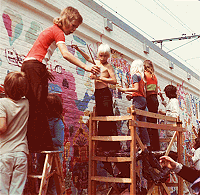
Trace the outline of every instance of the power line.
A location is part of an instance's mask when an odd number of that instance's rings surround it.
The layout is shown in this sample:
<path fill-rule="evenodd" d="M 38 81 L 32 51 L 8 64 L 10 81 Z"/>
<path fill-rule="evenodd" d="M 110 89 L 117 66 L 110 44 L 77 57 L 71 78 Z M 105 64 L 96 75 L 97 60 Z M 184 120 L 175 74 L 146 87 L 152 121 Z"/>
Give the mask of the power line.
<path fill-rule="evenodd" d="M 157 4 L 164 10 L 173 18 L 180 24 L 189 31 L 192 32 L 194 31 L 188 26 L 178 17 L 166 6 L 161 2 L 158 0 L 157 1 L 159 2 L 156 2 L 156 0 L 152 0 Z"/>
<path fill-rule="evenodd" d="M 192 42 L 198 39 L 198 36 L 197 38 L 190 41 L 182 45 L 180 45 L 180 46 L 173 49 L 167 52 L 168 53 L 183 46 Z"/>
<path fill-rule="evenodd" d="M 120 14 L 109 6 L 100 0 L 97 0 L 100 2 L 108 8 L 113 12 L 122 18 L 135 27 L 145 34 L 149 37 L 155 40 L 155 38 L 154 38 L 144 31 L 134 24 L 129 20 Z"/>
<path fill-rule="evenodd" d="M 143 33 L 152 39 L 155 40 L 155 38 L 154 38 L 150 35 L 144 31 L 134 24 L 129 20 L 124 17 L 116 11 L 106 4 L 100 0 L 94 0 L 100 2 L 105 6 L 111 10 L 113 12 L 119 16 L 132 25 L 138 29 Z M 192 32 L 192 30 L 184 23 L 172 12 L 163 4 L 158 0 L 165 8 L 169 10 L 169 14 L 168 12 L 169 16 L 170 14 L 171 13 L 172 14 L 174 15 L 174 17 L 171 15 L 174 19 L 179 23 L 185 28 L 187 28 L 187 30 Z M 135 1 L 147 10 L 152 14 L 154 15 L 167 24 L 178 31 L 182 34 L 184 32 L 179 31 L 178 29 L 174 27 L 170 24 L 154 13 L 146 7 L 136 0 Z M 192 65 L 185 61 L 185 60 L 175 53 L 172 51 L 187 44 L 191 42 L 189 42 L 185 44 L 171 50 L 166 53 L 171 52 L 172 52 L 172 54 L 176 56 L 183 61 L 193 68 L 195 69 Z M 170 49 L 165 46 L 162 46 L 168 50 Z M 161 8 L 161 4 L 160 6 L 157 2 L 154 3 L 157 3 Z M 167 12 L 164 8 L 161 9 L 163 9 Z M 177 19 L 177 20 L 175 19 L 176 17 Z"/>
<path fill-rule="evenodd" d="M 154 15 L 167 24 L 181 33 L 182 33 L 182 32 L 178 30 L 178 29 L 174 27 L 163 19 L 150 10 L 138 1 L 136 0 L 135 0 L 136 2 L 140 4 L 140 5 L 146 9 L 152 14 Z"/>

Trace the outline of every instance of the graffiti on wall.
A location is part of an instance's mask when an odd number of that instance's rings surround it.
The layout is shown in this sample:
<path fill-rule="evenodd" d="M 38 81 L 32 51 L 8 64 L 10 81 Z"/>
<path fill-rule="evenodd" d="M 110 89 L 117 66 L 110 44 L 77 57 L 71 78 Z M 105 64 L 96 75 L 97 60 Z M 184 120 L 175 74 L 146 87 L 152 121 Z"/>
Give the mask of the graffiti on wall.
<path fill-rule="evenodd" d="M 16 50 L 12 49 L 5 49 L 5 55 L 7 62 L 11 65 L 12 65 L 16 66 L 21 67 L 24 59 L 25 57 L 25 55 L 19 55 Z"/>
<path fill-rule="evenodd" d="M 64 167 L 64 171 L 66 176 L 66 184 L 68 191 L 74 193 L 73 185 L 77 190 L 80 195 L 84 189 L 87 189 L 88 155 L 88 128 L 87 123 L 89 112 L 94 104 L 94 85 L 87 72 L 77 66 L 75 73 L 65 70 L 65 67 L 60 64 L 54 56 L 48 63 L 47 67 L 55 77 L 54 81 L 49 83 L 49 93 L 57 93 L 62 99 L 64 111 L 63 112 L 64 120 L 66 125 L 65 134 L 65 140 L 64 144 L 65 150 L 64 156 L 66 164 Z M 28 44 L 32 45 L 43 28 L 40 24 L 34 21 L 30 21 L 28 32 L 24 33 L 24 37 L 22 37 L 23 25 L 23 21 L 21 16 L 13 11 L 8 9 L 5 9 L 2 14 L 3 21 L 8 37 L 8 45 L 4 48 L 5 54 L 5 63 L 14 66 L 21 67 L 23 61 L 26 54 L 20 55 L 21 52 L 15 49 L 16 40 L 21 37 L 21 39 L 25 40 Z M 187 152 L 192 148 L 190 144 L 195 136 L 194 130 L 192 130 L 193 125 L 196 129 L 199 124 L 198 120 L 200 109 L 200 100 L 191 94 L 187 93 L 182 84 L 177 85 L 178 97 L 181 111 L 181 119 L 183 122 L 183 126 L 187 128 L 187 131 L 184 135 L 185 144 L 184 145 L 184 151 Z M 124 57 L 116 53 L 112 53 L 109 62 L 113 67 L 115 71 L 118 83 L 122 87 L 127 87 L 131 85 L 130 64 Z M 94 58 L 97 59 L 96 52 L 97 54 L 98 43 L 89 44 L 83 39 L 74 35 L 70 43 L 80 46 L 80 49 L 89 54 L 87 46 L 88 44 Z M 122 94 L 117 91 L 115 86 L 110 85 L 110 88 L 113 95 L 114 103 L 114 109 L 115 115 L 121 115 L 118 103 L 122 98 Z M 118 131 L 120 135 L 128 135 L 127 125 L 123 120 L 117 124 Z M 84 63 L 86 63 L 85 59 L 83 58 L 81 54 L 69 45 L 67 45 L 69 51 Z M 82 95 L 77 95 L 80 90 L 79 85 L 81 85 Z M 57 48 L 56 52 L 61 57 L 60 53 Z M 0 67 L 3 62 L 1 58 L 0 60 Z M 81 83 L 77 80 L 83 80 Z M 8 48 L 12 45 L 12 49 Z"/>
<path fill-rule="evenodd" d="M 9 43 L 11 47 L 15 41 L 15 40 L 19 38 L 22 32 L 23 28 L 23 21 L 21 15 L 20 15 L 9 9 L 5 9 L 2 15 L 4 25 L 7 31 L 7 32 L 9 39 Z"/>

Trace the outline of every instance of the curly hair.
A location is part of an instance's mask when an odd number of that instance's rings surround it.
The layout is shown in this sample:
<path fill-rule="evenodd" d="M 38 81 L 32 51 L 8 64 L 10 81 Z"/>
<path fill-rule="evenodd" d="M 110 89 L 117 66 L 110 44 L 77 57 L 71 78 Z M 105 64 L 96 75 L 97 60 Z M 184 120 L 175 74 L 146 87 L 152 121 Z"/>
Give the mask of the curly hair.
<path fill-rule="evenodd" d="M 53 19 L 53 23 L 58 25 L 60 27 L 64 26 L 68 26 L 70 23 L 71 22 L 75 20 L 77 20 L 80 25 L 83 21 L 83 18 L 82 17 L 78 11 L 78 10 L 70 6 L 66 8 L 61 11 L 60 15 L 61 16 Z"/>
<path fill-rule="evenodd" d="M 167 97 L 171 99 L 172 98 L 177 98 L 177 88 L 175 86 L 171 85 L 167 85 L 164 89 L 164 91 Z"/>

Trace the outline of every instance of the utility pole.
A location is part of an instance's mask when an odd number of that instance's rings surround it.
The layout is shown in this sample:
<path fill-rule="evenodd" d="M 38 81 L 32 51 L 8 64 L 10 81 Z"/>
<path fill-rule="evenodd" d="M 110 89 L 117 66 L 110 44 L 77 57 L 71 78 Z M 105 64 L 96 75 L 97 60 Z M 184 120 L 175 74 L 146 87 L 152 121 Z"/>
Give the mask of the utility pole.
<path fill-rule="evenodd" d="M 162 43 L 165 42 L 181 40 L 189 39 L 194 38 L 200 38 L 200 35 L 195 35 L 195 33 L 190 36 L 186 36 L 186 34 L 182 34 L 182 37 L 174 38 L 159 40 L 151 41 L 154 43 L 160 43 L 161 45 L 161 50 L 162 48 Z"/>

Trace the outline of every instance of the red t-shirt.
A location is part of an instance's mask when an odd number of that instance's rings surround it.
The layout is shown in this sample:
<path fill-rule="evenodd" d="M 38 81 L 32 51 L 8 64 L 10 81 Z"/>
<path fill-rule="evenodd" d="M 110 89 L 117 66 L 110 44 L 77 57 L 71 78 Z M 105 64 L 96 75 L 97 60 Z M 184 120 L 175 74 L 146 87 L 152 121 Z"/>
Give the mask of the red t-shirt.
<path fill-rule="evenodd" d="M 140 96 L 145 97 L 144 86 L 145 85 L 144 81 L 141 76 L 142 75 L 134 74 L 132 77 L 132 84 L 137 83 L 139 84 L 139 91 L 137 92 L 133 92 L 132 96 Z"/>
<path fill-rule="evenodd" d="M 42 31 L 36 40 L 28 54 L 25 59 L 26 60 L 32 59 L 36 59 L 41 62 L 45 64 L 46 64 L 48 60 L 49 60 L 57 46 L 58 43 L 65 43 L 65 37 L 64 33 L 58 26 L 54 24 L 54 25 Z"/>
<path fill-rule="evenodd" d="M 144 72 L 147 86 L 146 92 L 147 90 L 147 96 L 151 94 L 157 94 L 157 77 L 154 75 L 152 79 L 152 74 L 147 71 Z"/>

